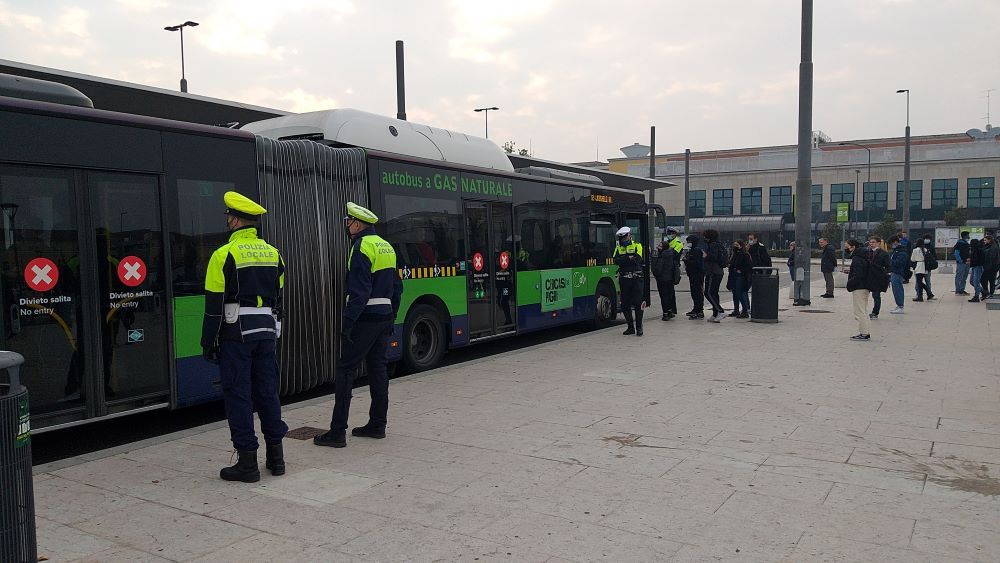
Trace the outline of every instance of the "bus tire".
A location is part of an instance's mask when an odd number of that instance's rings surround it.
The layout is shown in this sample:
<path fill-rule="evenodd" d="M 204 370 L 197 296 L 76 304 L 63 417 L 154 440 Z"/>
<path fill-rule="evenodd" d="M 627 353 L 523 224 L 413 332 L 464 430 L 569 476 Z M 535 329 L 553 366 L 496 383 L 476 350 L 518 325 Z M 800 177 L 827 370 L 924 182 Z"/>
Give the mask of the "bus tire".
<path fill-rule="evenodd" d="M 440 313 L 434 306 L 422 304 L 414 307 L 407 316 L 403 333 L 403 364 L 408 372 L 415 373 L 433 368 L 440 362 L 444 355 L 447 347 L 445 326 Z"/>
<path fill-rule="evenodd" d="M 617 301 L 617 296 L 613 286 L 609 281 L 605 280 L 599 283 L 595 295 L 595 317 L 593 323 L 596 328 L 604 328 L 610 326 L 616 321 L 618 312 Z"/>

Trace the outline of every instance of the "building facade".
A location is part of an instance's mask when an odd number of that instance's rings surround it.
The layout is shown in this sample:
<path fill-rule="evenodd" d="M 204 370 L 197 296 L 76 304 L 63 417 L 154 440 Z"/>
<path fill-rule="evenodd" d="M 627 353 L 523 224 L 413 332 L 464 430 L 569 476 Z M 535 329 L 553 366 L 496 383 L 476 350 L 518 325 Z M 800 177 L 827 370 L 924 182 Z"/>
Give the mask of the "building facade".
<path fill-rule="evenodd" d="M 793 145 L 690 153 L 689 231 L 696 232 L 710 227 L 735 236 L 758 231 L 772 247 L 782 247 L 794 236 L 794 188 L 797 175 L 797 147 Z M 985 131 L 971 130 L 967 133 L 911 137 L 910 230 L 917 234 L 945 225 L 945 212 L 964 207 L 969 224 L 993 230 L 1000 227 L 1000 210 L 996 196 L 996 180 L 1000 175 L 1000 128 Z M 845 227 L 849 236 L 865 236 L 890 213 L 898 223 L 902 218 L 905 139 L 901 138 L 867 139 L 837 142 L 815 133 L 812 154 L 812 187 L 810 195 L 814 240 L 828 221 L 836 221 L 838 204 L 847 204 L 850 211 Z M 660 188 L 652 197 L 665 207 L 674 224 L 683 225 L 685 154 L 655 155 L 656 178 L 677 183 L 678 187 Z M 649 156 L 609 159 L 609 170 L 639 176 L 649 176 Z"/>

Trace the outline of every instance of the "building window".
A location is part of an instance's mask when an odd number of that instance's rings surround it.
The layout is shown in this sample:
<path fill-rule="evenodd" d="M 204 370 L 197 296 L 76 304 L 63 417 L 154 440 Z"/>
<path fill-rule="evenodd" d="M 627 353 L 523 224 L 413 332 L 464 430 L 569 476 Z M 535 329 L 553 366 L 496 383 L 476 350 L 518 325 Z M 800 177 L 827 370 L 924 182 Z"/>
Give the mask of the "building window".
<path fill-rule="evenodd" d="M 887 197 L 888 187 L 888 182 L 866 182 L 863 184 L 864 204 L 864 209 L 872 211 L 886 211 L 888 207 Z"/>
<path fill-rule="evenodd" d="M 855 183 L 840 183 L 838 184 L 831 184 L 831 193 L 830 198 L 831 206 L 831 210 L 836 210 L 836 203 L 845 203 L 845 202 L 853 204 L 854 201 Z"/>
<path fill-rule="evenodd" d="M 931 189 L 932 209 L 949 209 L 957 207 L 958 201 L 958 179 L 933 179 Z"/>
<path fill-rule="evenodd" d="M 706 213 L 706 190 L 693 190 L 689 192 L 689 217 L 705 217 Z"/>
<path fill-rule="evenodd" d="M 713 215 L 717 216 L 722 215 L 733 215 L 733 189 L 717 189 L 713 191 Z"/>
<path fill-rule="evenodd" d="M 823 190 L 823 185 L 811 185 L 811 209 L 814 219 L 820 213 L 822 212 Z"/>
<path fill-rule="evenodd" d="M 741 188 L 741 214 L 762 214 L 762 188 L 758 187 L 753 188 Z"/>
<path fill-rule="evenodd" d="M 791 186 L 771 186 L 769 196 L 769 213 L 774 214 L 792 213 L 792 199 Z"/>
<path fill-rule="evenodd" d="M 995 177 L 982 177 L 980 178 L 969 178 L 967 182 L 967 207 L 972 208 L 990 208 L 994 206 L 994 197 Z"/>
<path fill-rule="evenodd" d="M 910 209 L 920 209 L 922 206 L 922 180 L 910 180 Z M 902 207 L 904 185 L 904 181 L 897 181 L 896 186 L 896 209 L 901 211 Z"/>

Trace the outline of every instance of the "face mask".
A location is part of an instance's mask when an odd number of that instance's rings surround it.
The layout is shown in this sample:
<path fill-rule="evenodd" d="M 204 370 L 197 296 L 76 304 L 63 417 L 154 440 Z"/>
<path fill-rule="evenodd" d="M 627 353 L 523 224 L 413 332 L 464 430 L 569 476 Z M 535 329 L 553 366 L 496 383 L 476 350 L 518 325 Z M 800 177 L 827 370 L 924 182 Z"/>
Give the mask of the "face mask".
<path fill-rule="evenodd" d="M 931 242 L 931 240 L 929 239 L 924 239 L 924 243 L 926 244 L 930 244 Z"/>
<path fill-rule="evenodd" d="M 753 239 L 749 239 L 748 242 L 751 245 L 753 245 L 757 242 Z"/>
<path fill-rule="evenodd" d="M 672 241 L 675 237 L 674 235 L 668 234 L 666 238 L 667 238 L 667 241 Z"/>

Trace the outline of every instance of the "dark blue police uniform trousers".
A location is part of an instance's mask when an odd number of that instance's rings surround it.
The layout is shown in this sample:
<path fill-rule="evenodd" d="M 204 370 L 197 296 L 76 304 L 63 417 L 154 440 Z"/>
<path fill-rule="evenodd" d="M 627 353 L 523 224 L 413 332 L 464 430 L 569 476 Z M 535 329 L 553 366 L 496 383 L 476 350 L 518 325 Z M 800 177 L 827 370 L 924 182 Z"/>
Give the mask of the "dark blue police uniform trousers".
<path fill-rule="evenodd" d="M 233 444 L 236 449 L 246 451 L 258 449 L 259 443 L 254 429 L 253 410 L 257 410 L 266 443 L 279 443 L 287 432 L 288 428 L 281 418 L 281 408 L 278 396 L 278 373 L 275 349 L 276 341 L 272 339 L 244 342 L 222 339 L 220 343 L 220 369 L 226 415 L 228 420 Z"/>
<path fill-rule="evenodd" d="M 330 429 L 335 433 L 344 432 L 347 427 L 353 384 L 358 368 L 364 359 L 366 364 L 371 400 L 369 415 L 369 423 L 377 429 L 384 429 L 387 421 L 388 398 L 387 348 L 393 324 L 392 319 L 381 321 L 358 321 L 353 328 L 351 335 L 353 345 L 343 348 L 336 367 L 335 384 L 335 400 Z"/>

